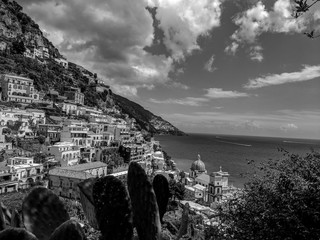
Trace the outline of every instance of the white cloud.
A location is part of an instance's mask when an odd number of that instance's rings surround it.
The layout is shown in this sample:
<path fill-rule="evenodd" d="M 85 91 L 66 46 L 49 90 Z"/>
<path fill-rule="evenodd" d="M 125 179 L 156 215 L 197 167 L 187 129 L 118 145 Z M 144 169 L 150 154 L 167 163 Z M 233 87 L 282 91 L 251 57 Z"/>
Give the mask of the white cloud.
<path fill-rule="evenodd" d="M 265 6 L 262 1 L 258 1 L 254 6 L 240 14 L 235 18 L 234 22 L 239 28 L 231 35 L 232 42 L 225 50 L 226 52 L 234 54 L 240 44 L 255 44 L 255 43 L 260 35 L 265 32 L 292 33 L 299 33 L 306 29 L 308 19 L 304 16 L 298 18 L 294 18 L 291 16 L 292 8 L 290 0 L 277 0 L 274 5 L 272 11 L 267 11 Z M 259 53 L 258 58 L 251 58 L 254 60 L 262 60 L 260 56 L 263 56 Z"/>
<path fill-rule="evenodd" d="M 250 96 L 246 93 L 245 93 L 234 91 L 226 91 L 220 88 L 210 88 L 205 90 L 208 92 L 205 95 L 206 97 L 214 99 L 221 98 L 233 98 L 246 97 Z"/>
<path fill-rule="evenodd" d="M 297 130 L 298 128 L 298 126 L 292 123 L 288 123 L 288 124 L 281 125 L 280 128 L 281 130 L 286 132 L 292 130 Z"/>
<path fill-rule="evenodd" d="M 213 65 L 215 58 L 215 57 L 216 56 L 212 55 L 209 60 L 205 63 L 204 68 L 206 70 L 209 72 L 212 72 L 216 70 L 217 68 Z"/>
<path fill-rule="evenodd" d="M 230 45 L 225 48 L 225 52 L 228 54 L 232 55 L 236 55 L 234 54 L 236 53 L 239 46 L 240 45 L 236 42 L 232 42 Z"/>
<path fill-rule="evenodd" d="M 191 89 L 190 88 L 190 87 L 182 83 L 178 82 L 173 82 L 169 83 L 165 86 L 179 88 L 185 90 Z"/>
<path fill-rule="evenodd" d="M 196 1 L 174 0 L 150 0 L 148 5 L 157 7 L 157 12 L 156 17 L 160 22 L 159 26 L 164 32 L 164 43 L 167 49 L 171 52 L 172 56 L 176 60 L 184 59 L 186 55 L 190 54 L 195 50 L 201 49 L 197 42 L 198 37 L 202 35 L 206 35 L 212 28 L 220 26 L 221 8 L 221 4 L 223 0 L 202 0 Z"/>
<path fill-rule="evenodd" d="M 263 48 L 261 46 L 257 45 L 258 46 L 254 46 L 250 48 L 251 52 L 250 50 L 250 56 L 251 60 L 261 62 L 263 60 L 263 56 L 262 52 Z"/>
<path fill-rule="evenodd" d="M 115 93 L 129 97 L 136 97 L 137 95 L 137 88 L 134 86 L 122 85 L 118 85 L 116 84 L 112 86 L 112 89 Z"/>
<path fill-rule="evenodd" d="M 264 76 L 254 79 L 250 79 L 249 81 L 244 87 L 248 89 L 252 89 L 264 87 L 268 86 L 284 84 L 286 83 L 299 82 L 306 81 L 314 79 L 318 77 L 320 77 L 320 65 L 318 66 L 305 66 L 301 71 L 288 73 L 275 74 Z"/>
<path fill-rule="evenodd" d="M 62 0 L 56 1 L 44 0 L 40 1 L 36 0 L 20 0 L 25 12 L 33 18 L 42 28 L 51 34 L 47 36 L 69 60 L 83 66 L 89 70 L 95 72 L 110 85 L 119 84 L 117 85 L 131 86 L 135 84 L 142 85 L 150 85 L 163 84 L 169 80 L 168 75 L 173 69 L 173 59 L 167 56 L 150 54 L 144 50 L 146 46 L 151 46 L 154 36 L 153 20 L 151 14 L 146 10 L 147 0 L 139 0 L 135 1 L 123 0 L 125 1 L 112 0 L 108 1 L 98 0 L 87 1 L 83 0 Z"/>
<path fill-rule="evenodd" d="M 208 102 L 209 100 L 205 98 L 185 97 L 187 98 L 177 99 L 168 99 L 162 100 L 152 99 L 154 98 L 149 99 L 150 102 L 160 104 L 174 104 L 190 106 L 201 106 L 204 102 Z"/>

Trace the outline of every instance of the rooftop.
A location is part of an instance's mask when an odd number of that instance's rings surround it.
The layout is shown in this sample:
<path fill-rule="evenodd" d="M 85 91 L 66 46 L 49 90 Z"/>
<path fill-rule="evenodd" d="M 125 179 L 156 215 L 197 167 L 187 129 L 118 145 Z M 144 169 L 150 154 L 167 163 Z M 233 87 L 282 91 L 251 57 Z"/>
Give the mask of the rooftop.
<path fill-rule="evenodd" d="M 103 167 L 107 167 L 107 164 L 103 163 L 104 162 L 96 161 L 98 162 L 93 162 L 81 164 L 70 166 L 60 168 L 62 169 L 76 171 L 86 171 L 86 170 L 98 168 Z"/>
<path fill-rule="evenodd" d="M 53 145 L 54 146 L 58 147 L 63 146 L 75 146 L 73 143 L 69 142 L 58 142 Z"/>
<path fill-rule="evenodd" d="M 84 172 L 71 170 L 59 168 L 55 168 L 49 171 L 49 175 L 64 177 L 80 179 L 84 179 L 92 178 L 96 177 L 91 174 L 86 172 Z"/>
<path fill-rule="evenodd" d="M 18 76 L 16 75 L 4 74 L 4 76 L 9 77 L 15 78 L 28 81 L 32 81 L 33 83 L 33 80 L 29 78 Z"/>
<path fill-rule="evenodd" d="M 193 186 L 193 188 L 203 191 L 207 188 L 206 187 L 199 184 L 197 184 Z"/>

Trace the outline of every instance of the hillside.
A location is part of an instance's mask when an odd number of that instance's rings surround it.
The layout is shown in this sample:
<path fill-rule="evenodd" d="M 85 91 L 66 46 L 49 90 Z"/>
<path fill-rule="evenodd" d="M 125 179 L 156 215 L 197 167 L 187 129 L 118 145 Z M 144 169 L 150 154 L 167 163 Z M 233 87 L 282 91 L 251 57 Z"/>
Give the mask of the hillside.
<path fill-rule="evenodd" d="M 146 126 L 146 130 L 153 133 L 167 134 L 178 135 L 186 135 L 171 124 L 160 117 L 155 115 L 138 104 L 118 95 L 114 94 L 113 95 L 113 99 L 115 100 L 115 104 L 122 110 L 122 112 L 127 114 L 131 117 L 135 118 L 140 126 Z"/>
<path fill-rule="evenodd" d="M 14 1 L 0 0 L 0 44 L 3 48 L 0 52 L 0 73 L 12 73 L 28 77 L 34 80 L 35 87 L 38 91 L 47 92 L 50 90 L 56 90 L 59 94 L 63 95 L 66 87 L 70 86 L 79 87 L 85 95 L 85 105 L 92 106 L 96 106 L 103 110 L 106 108 L 116 107 L 129 116 L 135 118 L 140 128 L 154 134 L 184 134 L 168 122 L 146 110 L 141 106 L 123 97 L 113 94 L 110 87 L 98 81 L 97 75 L 84 68 L 74 63 L 68 62 L 68 67 L 66 68 L 60 65 L 57 59 L 64 59 L 57 48 L 47 39 L 34 21 L 22 11 L 22 7 Z M 26 56 L 26 52 L 30 49 L 38 49 L 43 48 L 48 49 L 48 57 L 42 57 L 37 56 L 32 58 Z"/>

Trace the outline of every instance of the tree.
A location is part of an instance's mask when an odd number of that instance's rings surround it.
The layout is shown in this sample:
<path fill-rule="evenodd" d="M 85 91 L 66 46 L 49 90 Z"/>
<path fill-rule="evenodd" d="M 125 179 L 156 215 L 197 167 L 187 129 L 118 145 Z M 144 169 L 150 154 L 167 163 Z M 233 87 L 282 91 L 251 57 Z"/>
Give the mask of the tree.
<path fill-rule="evenodd" d="M 12 43 L 12 53 L 14 54 L 18 54 L 22 55 L 25 51 L 26 49 L 23 41 L 21 40 L 17 40 L 13 42 Z"/>
<path fill-rule="evenodd" d="M 320 0 L 313 0 L 309 1 L 305 0 L 294 0 L 295 6 L 294 4 L 293 16 L 296 18 L 298 18 L 303 15 L 311 9 L 316 3 L 320 2 Z M 316 31 L 317 30 L 313 29 L 309 32 L 305 32 L 304 34 L 308 37 L 313 39 L 316 38 L 320 37 L 320 32 L 316 33 Z"/>
<path fill-rule="evenodd" d="M 36 153 L 34 157 L 34 163 L 40 163 L 42 164 L 46 162 L 46 160 L 47 154 L 43 153 Z"/>
<path fill-rule="evenodd" d="M 41 145 L 43 145 L 45 143 L 46 137 L 44 135 L 40 135 L 39 137 L 38 135 L 38 140 Z"/>
<path fill-rule="evenodd" d="M 28 125 L 31 130 L 35 136 L 35 134 L 36 134 L 38 129 L 37 125 L 36 125 L 31 117 L 28 119 Z"/>
<path fill-rule="evenodd" d="M 271 160 L 259 167 L 256 173 L 245 186 L 244 191 L 237 196 L 219 207 L 219 216 L 221 220 L 219 235 L 223 234 L 226 239 L 320 239 L 320 153 L 313 151 L 302 157 L 295 154 L 291 154 L 281 149 L 283 153 L 283 159 Z"/>
<path fill-rule="evenodd" d="M 183 200 L 185 195 L 185 185 L 183 183 L 179 182 L 175 184 L 175 197 L 179 200 Z"/>

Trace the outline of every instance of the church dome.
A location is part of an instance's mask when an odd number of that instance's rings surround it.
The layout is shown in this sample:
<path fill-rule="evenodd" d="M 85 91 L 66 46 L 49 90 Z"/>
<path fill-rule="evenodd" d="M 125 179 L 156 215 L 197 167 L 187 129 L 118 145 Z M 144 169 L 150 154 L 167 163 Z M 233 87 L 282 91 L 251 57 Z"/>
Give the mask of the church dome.
<path fill-rule="evenodd" d="M 199 153 L 198 155 L 198 159 L 192 163 L 191 168 L 192 171 L 205 172 L 206 172 L 205 165 L 203 161 L 201 159 Z"/>

